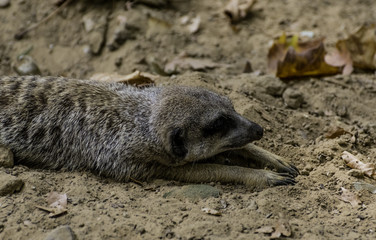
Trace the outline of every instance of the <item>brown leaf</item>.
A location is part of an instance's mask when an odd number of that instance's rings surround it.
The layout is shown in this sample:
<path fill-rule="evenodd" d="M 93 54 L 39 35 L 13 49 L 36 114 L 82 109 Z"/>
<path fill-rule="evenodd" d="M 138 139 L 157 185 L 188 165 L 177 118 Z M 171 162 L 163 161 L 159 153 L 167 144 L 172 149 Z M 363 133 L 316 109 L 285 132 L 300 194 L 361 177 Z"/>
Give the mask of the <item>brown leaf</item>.
<path fill-rule="evenodd" d="M 224 11 L 225 15 L 229 17 L 230 21 L 233 23 L 235 23 L 245 18 L 247 15 L 251 10 L 253 6 L 256 2 L 256 0 L 230 0 L 226 6 L 225 7 Z"/>
<path fill-rule="evenodd" d="M 289 224 L 288 220 L 284 219 L 283 216 L 279 216 L 281 217 L 275 222 L 273 226 L 266 226 L 259 228 L 254 232 L 259 233 L 271 233 L 270 239 L 274 239 L 278 238 L 282 236 L 288 237 L 291 236 L 291 228 Z"/>
<path fill-rule="evenodd" d="M 282 235 L 287 237 L 291 236 L 291 228 L 288 221 L 280 218 L 275 224 L 274 226 L 275 230 L 272 234 L 271 237 L 271 239 L 279 238 Z"/>
<path fill-rule="evenodd" d="M 350 167 L 350 168 L 362 170 L 360 171 L 364 173 L 364 175 L 365 175 L 374 179 L 376 179 L 375 166 L 374 164 L 370 163 L 365 164 L 352 154 L 346 151 L 344 151 L 342 155 L 342 159 L 345 161 L 346 165 Z"/>
<path fill-rule="evenodd" d="M 324 135 L 325 137 L 326 138 L 333 139 L 338 137 L 347 133 L 350 133 L 348 132 L 342 128 L 337 126 L 338 127 L 335 127 L 331 129 Z"/>
<path fill-rule="evenodd" d="M 352 206 L 353 207 L 358 207 L 361 203 L 360 199 L 359 199 L 358 195 L 357 195 L 342 187 L 341 186 L 342 193 L 340 197 L 340 200 L 350 203 Z"/>
<path fill-rule="evenodd" d="M 284 78 L 309 76 L 326 75 L 335 74 L 339 72 L 339 68 L 327 64 L 324 59 L 326 52 L 323 43 L 323 38 L 315 39 L 314 40 L 300 41 L 298 35 L 288 37 L 284 34 L 277 39 L 269 50 L 268 57 L 268 67 L 270 72 L 275 72 L 277 77 Z"/>
<path fill-rule="evenodd" d="M 133 85 L 140 87 L 148 86 L 154 84 L 154 82 L 155 81 L 151 80 L 156 78 L 157 77 L 151 74 L 138 71 L 136 71 L 132 73 L 127 75 L 121 75 L 117 73 L 97 73 L 93 75 L 90 79 L 91 80 L 106 82 L 114 82 L 126 84 Z"/>
<path fill-rule="evenodd" d="M 179 69 L 188 69 L 199 70 L 210 69 L 215 68 L 219 66 L 219 64 L 214 62 L 209 59 L 197 59 L 185 56 L 186 55 L 182 55 L 173 59 L 173 60 L 166 64 L 164 71 L 167 72 L 174 72 L 178 70 Z"/>
<path fill-rule="evenodd" d="M 329 64 L 330 65 L 337 67 L 343 67 L 342 74 L 347 75 L 351 74 L 353 70 L 353 62 L 351 58 L 350 52 L 347 49 L 344 41 L 338 41 L 336 45 L 337 49 L 333 52 L 329 53 L 325 56 L 325 62 Z"/>
<path fill-rule="evenodd" d="M 343 74 L 351 74 L 353 66 L 356 68 L 368 70 L 372 70 L 376 69 L 376 24 L 365 24 L 358 29 L 355 33 L 351 34 L 348 38 L 343 40 L 339 40 L 336 44 L 336 51 L 330 54 L 326 59 L 328 63 L 334 66 L 344 66 L 343 70 Z"/>

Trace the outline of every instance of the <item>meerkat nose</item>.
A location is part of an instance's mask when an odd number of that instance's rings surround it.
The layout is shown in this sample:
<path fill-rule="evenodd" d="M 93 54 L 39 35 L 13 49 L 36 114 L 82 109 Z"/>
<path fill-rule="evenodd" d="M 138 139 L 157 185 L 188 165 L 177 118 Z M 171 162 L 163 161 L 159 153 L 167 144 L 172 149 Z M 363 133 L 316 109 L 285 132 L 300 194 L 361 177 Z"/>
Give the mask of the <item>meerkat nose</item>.
<path fill-rule="evenodd" d="M 251 126 L 251 131 L 252 131 L 254 135 L 254 139 L 256 140 L 260 140 L 263 136 L 263 128 L 259 125 L 255 123 L 254 122 Z"/>

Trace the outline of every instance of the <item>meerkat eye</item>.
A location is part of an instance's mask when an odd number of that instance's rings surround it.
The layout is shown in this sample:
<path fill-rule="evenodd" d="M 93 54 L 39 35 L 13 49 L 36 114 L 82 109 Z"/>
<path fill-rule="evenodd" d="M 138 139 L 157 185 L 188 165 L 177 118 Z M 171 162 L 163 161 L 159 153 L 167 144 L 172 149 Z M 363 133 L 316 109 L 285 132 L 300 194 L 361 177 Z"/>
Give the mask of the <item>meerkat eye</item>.
<path fill-rule="evenodd" d="M 184 140 L 183 133 L 182 129 L 178 128 L 176 128 L 171 132 L 170 139 L 171 147 L 173 154 L 177 156 L 177 157 L 184 158 L 186 155 L 188 151 L 185 146 Z"/>
<path fill-rule="evenodd" d="M 203 135 L 204 137 L 208 137 L 218 133 L 220 133 L 223 135 L 227 133 L 229 129 L 233 126 L 234 122 L 230 117 L 225 115 L 222 115 L 217 118 L 211 123 L 206 127 L 203 130 Z"/>

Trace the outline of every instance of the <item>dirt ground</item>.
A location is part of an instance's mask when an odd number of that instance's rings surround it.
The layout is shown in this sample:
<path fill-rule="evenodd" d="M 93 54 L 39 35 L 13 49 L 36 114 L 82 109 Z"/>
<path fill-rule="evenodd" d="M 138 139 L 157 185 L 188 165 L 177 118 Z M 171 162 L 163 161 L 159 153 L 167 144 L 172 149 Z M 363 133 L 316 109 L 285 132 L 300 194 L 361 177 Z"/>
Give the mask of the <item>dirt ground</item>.
<path fill-rule="evenodd" d="M 96 176 L 90 173 L 40 170 L 19 166 L 11 168 L 0 168 L 1 172 L 13 175 L 25 182 L 23 189 L 18 193 L 0 198 L 0 239 L 43 239 L 52 230 L 61 225 L 69 225 L 79 239 L 267 239 L 271 235 L 255 232 L 261 227 L 272 226 L 281 219 L 289 222 L 292 232 L 291 239 L 376 239 L 376 195 L 365 190 L 357 191 L 353 185 L 354 181 L 376 184 L 375 180 L 365 177 L 360 179 L 348 174 L 349 170 L 340 156 L 345 151 L 362 155 L 364 162 L 376 164 L 376 78 L 373 72 L 317 78 L 308 78 L 284 82 L 267 74 L 267 53 L 271 40 L 283 32 L 312 31 L 317 36 L 325 36 L 326 47 L 333 47 L 336 41 L 352 32 L 363 23 L 376 21 L 376 5 L 374 0 L 319 1 L 305 0 L 274 0 L 258 1 L 249 17 L 232 27 L 223 12 L 226 0 L 185 1 L 173 0 L 166 6 L 153 6 L 142 4 L 128 4 L 124 1 L 73 1 L 49 21 L 29 33 L 21 40 L 15 40 L 14 36 L 19 30 L 40 20 L 56 8 L 52 1 L 36 1 L 11 0 L 10 7 L 0 8 L 0 75 L 16 75 L 13 66 L 18 67 L 17 56 L 28 50 L 43 75 L 64 76 L 86 79 L 98 72 L 126 74 L 139 70 L 159 75 L 158 66 L 163 66 L 181 53 L 199 59 L 209 59 L 218 64 L 215 68 L 200 70 L 181 69 L 172 76 L 157 77 L 157 85 L 181 84 L 207 87 L 230 97 L 238 112 L 265 128 L 265 137 L 256 144 L 286 158 L 302 171 L 295 186 L 281 186 L 258 191 L 239 185 L 210 184 L 221 191 L 221 196 L 199 200 L 164 198 L 164 194 L 187 184 L 163 180 L 157 180 L 141 185 L 134 183 L 122 183 Z M 54 218 L 34 206 L 46 204 L 46 195 L 54 190 L 68 195 L 68 213 Z M 128 31 L 124 43 L 111 44 L 119 16 L 126 17 Z M 358 195 L 362 203 L 355 207 L 340 199 L 342 187 Z M 184 16 L 191 18 L 200 16 L 201 21 L 199 30 L 193 34 L 181 23 Z M 285 91 L 292 92 L 302 98 L 296 108 L 292 109 L 286 104 L 290 96 Z M 331 140 L 323 136 L 337 126 L 348 132 Z M 208 215 L 202 211 L 204 207 L 220 210 L 221 216 Z M 247 60 L 252 64 L 253 73 L 242 73 Z"/>

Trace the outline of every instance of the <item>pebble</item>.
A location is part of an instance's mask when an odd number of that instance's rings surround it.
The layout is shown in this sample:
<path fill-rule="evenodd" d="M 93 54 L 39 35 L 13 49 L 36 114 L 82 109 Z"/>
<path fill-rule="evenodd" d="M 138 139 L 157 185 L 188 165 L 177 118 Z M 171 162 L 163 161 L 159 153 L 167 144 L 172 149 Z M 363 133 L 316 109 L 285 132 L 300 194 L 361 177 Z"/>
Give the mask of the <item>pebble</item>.
<path fill-rule="evenodd" d="M 41 75 L 41 72 L 39 68 L 32 58 L 33 57 L 31 57 L 27 55 L 20 55 L 22 56 L 18 57 L 18 61 L 17 65 L 14 66 L 14 70 L 20 75 L 22 76 L 25 75 Z"/>
<path fill-rule="evenodd" d="M 355 189 L 359 191 L 364 189 L 365 190 L 366 190 L 374 194 L 376 194 L 376 185 L 371 184 L 364 182 L 354 182 L 353 184 Z"/>
<path fill-rule="evenodd" d="M 21 189 L 24 184 L 23 180 L 19 179 L 18 178 L 8 174 L 1 172 L 0 173 L 0 196 L 4 196 L 10 194 L 12 194 L 21 190 Z"/>
<path fill-rule="evenodd" d="M 265 92 L 270 95 L 277 97 L 281 97 L 286 88 L 286 84 L 278 78 L 271 76 L 267 75 L 261 78 L 263 78 L 263 85 L 265 88 Z"/>
<path fill-rule="evenodd" d="M 292 109 L 296 109 L 300 107 L 304 102 L 304 99 L 302 93 L 297 90 L 289 88 L 285 90 L 282 96 L 285 104 L 287 105 L 285 106 L 292 108 Z"/>
<path fill-rule="evenodd" d="M 358 178 L 362 178 L 364 177 L 364 173 L 360 170 L 356 169 L 352 169 L 346 173 L 350 176 L 352 176 Z"/>
<path fill-rule="evenodd" d="M 77 239 L 75 234 L 69 225 L 64 225 L 56 228 L 49 233 L 45 239 L 46 240 L 75 240 Z"/>
<path fill-rule="evenodd" d="M 135 39 L 135 34 L 134 34 L 137 29 L 137 28 L 129 26 L 127 23 L 126 17 L 122 16 L 118 16 L 117 19 L 117 25 L 113 31 L 110 38 L 108 45 L 109 50 L 113 51 L 119 48 L 126 40 L 131 39 Z"/>
<path fill-rule="evenodd" d="M 10 168 L 14 166 L 14 161 L 13 154 L 11 150 L 5 147 L 1 146 L 0 147 L 0 167 Z"/>
<path fill-rule="evenodd" d="M 92 13 L 89 13 L 84 16 L 83 16 L 82 20 L 85 30 L 87 33 L 85 37 L 85 41 L 90 47 L 90 52 L 95 55 L 101 54 L 100 53 L 104 45 L 106 32 L 107 32 L 108 25 L 108 21 L 107 14 L 100 15 L 96 15 Z"/>
<path fill-rule="evenodd" d="M 195 201 L 211 197 L 219 197 L 221 193 L 222 192 L 218 189 L 209 185 L 199 184 L 201 185 L 186 185 L 182 187 L 176 188 L 169 192 L 165 193 L 163 197 L 167 198 L 171 197 L 179 199 L 187 199 L 193 201 Z"/>
<path fill-rule="evenodd" d="M 10 4 L 10 0 L 0 0 L 0 8 L 5 8 L 9 6 Z"/>

